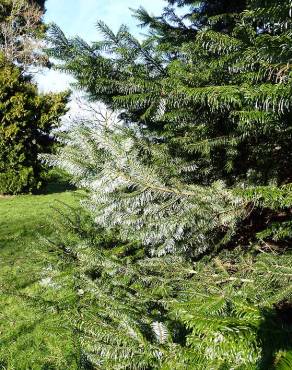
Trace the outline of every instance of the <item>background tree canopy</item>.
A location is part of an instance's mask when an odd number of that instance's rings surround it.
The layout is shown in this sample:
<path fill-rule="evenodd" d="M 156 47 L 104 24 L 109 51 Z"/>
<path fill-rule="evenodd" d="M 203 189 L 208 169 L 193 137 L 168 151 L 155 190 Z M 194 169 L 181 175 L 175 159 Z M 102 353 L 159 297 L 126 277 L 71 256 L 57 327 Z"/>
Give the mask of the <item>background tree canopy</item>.
<path fill-rule="evenodd" d="M 33 191 L 41 185 L 43 167 L 38 159 L 38 154 L 42 152 L 51 152 L 54 142 L 51 133 L 53 129 L 58 127 L 60 123 L 60 117 L 65 114 L 68 97 L 68 93 L 43 95 L 38 93 L 37 88 L 33 83 L 31 77 L 26 71 L 32 64 L 37 65 L 47 60 L 40 55 L 33 38 L 39 38 L 44 30 L 41 21 L 42 12 L 34 4 L 23 1 L 1 1 L 0 36 L 0 147 L 0 194 L 12 194 Z"/>
<path fill-rule="evenodd" d="M 8 63 L 7 63 L 3 57 L 0 61 L 0 123 L 0 192 L 6 194 L 25 192 L 31 191 L 37 188 L 41 185 L 42 166 L 38 158 L 38 153 L 50 152 L 55 141 L 51 135 L 52 129 L 57 128 L 60 123 L 60 118 L 66 111 L 65 105 L 68 95 L 68 93 L 43 95 L 38 94 L 36 86 L 30 82 L 30 78 L 22 74 L 20 69 Z"/>

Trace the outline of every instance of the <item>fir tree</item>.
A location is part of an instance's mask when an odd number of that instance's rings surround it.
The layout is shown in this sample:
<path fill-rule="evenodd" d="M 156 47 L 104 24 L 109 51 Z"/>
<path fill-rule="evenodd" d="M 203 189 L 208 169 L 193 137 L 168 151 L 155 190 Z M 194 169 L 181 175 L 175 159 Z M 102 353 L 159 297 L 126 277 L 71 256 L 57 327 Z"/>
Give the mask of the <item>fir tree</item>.
<path fill-rule="evenodd" d="M 81 241 L 58 243 L 77 259 L 83 305 L 79 329 L 85 356 L 97 367 L 107 369 L 193 369 L 287 369 L 291 368 L 291 252 L 291 162 L 289 147 L 291 143 L 290 65 L 291 23 L 290 1 L 250 1 L 224 6 L 225 2 L 207 2 L 172 1 L 172 5 L 195 5 L 188 16 L 177 18 L 169 8 L 162 17 L 150 18 L 143 9 L 136 13 L 142 22 L 151 27 L 151 35 L 142 42 L 136 39 L 123 26 L 116 35 L 100 21 L 99 26 L 105 40 L 89 45 L 78 38 L 68 40 L 57 26 L 52 27 L 50 54 L 64 62 L 61 68 L 73 74 L 79 87 L 87 91 L 91 99 L 103 101 L 108 107 L 122 112 L 123 126 L 111 128 L 110 124 L 83 123 L 69 131 L 65 146 L 56 157 L 45 158 L 52 164 L 60 166 L 72 174 L 74 183 L 88 191 L 88 197 L 81 202 L 92 220 L 91 238 L 74 219 L 69 225 L 78 231 Z M 183 34 L 183 20 L 194 19 Z M 174 22 L 177 26 L 173 33 L 167 34 Z M 104 236 L 97 241 L 94 236 L 97 232 Z"/>
<path fill-rule="evenodd" d="M 194 168 L 180 179 L 186 184 L 209 185 L 218 180 L 223 181 L 230 187 L 268 185 L 280 186 L 290 182 L 291 162 L 289 147 L 291 143 L 289 62 L 290 58 L 290 4 L 287 0 L 280 5 L 249 1 L 243 13 L 237 13 L 245 3 L 238 3 L 237 10 L 231 6 L 227 29 L 215 25 L 223 16 L 223 3 L 206 2 L 195 9 L 195 14 L 205 20 L 201 28 L 196 24 L 196 36 L 190 41 L 184 41 L 180 46 L 170 41 L 165 49 L 160 42 L 161 34 L 160 26 L 144 19 L 151 27 L 153 34 L 143 42 L 139 42 L 123 26 L 116 35 L 101 21 L 98 26 L 105 39 L 90 46 L 79 39 L 68 40 L 57 27 L 52 27 L 51 40 L 55 43 L 49 53 L 64 60 L 62 68 L 73 74 L 77 80 L 78 86 L 87 90 L 92 99 L 101 100 L 111 108 L 123 111 L 122 118 L 141 127 L 143 134 L 162 147 L 167 146 L 171 156 L 185 162 L 185 167 Z M 139 11 L 137 17 L 147 17 Z M 107 51 L 109 56 L 103 56 Z"/>
<path fill-rule="evenodd" d="M 223 251 L 214 258 L 205 258 L 196 262 L 177 256 L 150 257 L 140 244 L 134 242 L 122 243 L 108 229 L 98 228 L 89 213 L 79 209 L 62 212 L 62 224 L 58 218 L 59 237 L 49 243 L 61 248 L 71 260 L 70 266 L 75 273 L 76 291 L 80 298 L 78 314 L 71 317 L 85 359 L 94 366 L 103 369 L 202 369 L 206 368 L 287 369 L 291 368 L 291 342 L 292 338 L 291 321 L 291 253 L 276 252 L 269 254 L 267 250 L 255 248 L 247 252 L 240 248 L 233 251 Z"/>
<path fill-rule="evenodd" d="M 127 129 L 111 127 L 108 120 L 105 126 L 102 122 L 84 123 L 71 129 L 65 140 L 66 146 L 54 157 L 45 157 L 51 164 L 59 166 L 70 173 L 76 186 L 87 188 L 88 193 L 82 201 L 82 206 L 89 213 L 84 219 L 79 209 L 75 215 L 69 212 L 63 229 L 59 231 L 60 237 L 54 243 L 76 259 L 76 269 L 79 275 L 77 286 L 82 297 L 80 315 L 75 319 L 78 326 L 82 349 L 86 357 L 93 365 L 105 369 L 126 368 L 178 369 L 229 368 L 233 367 L 255 369 L 268 368 L 273 365 L 279 369 L 291 366 L 291 323 L 288 317 L 291 310 L 291 285 L 290 252 L 282 254 L 281 247 L 270 243 L 255 244 L 248 253 L 243 247 L 233 251 L 224 251 L 212 258 L 203 258 L 196 262 L 193 257 L 214 248 L 214 237 L 220 228 L 222 235 L 241 216 L 242 206 L 236 207 L 235 202 L 242 199 L 239 194 L 226 191 L 218 186 L 214 188 L 186 187 L 176 182 L 165 185 L 166 173 L 171 173 L 171 157 L 165 153 L 165 166 L 162 168 L 161 156 L 158 166 L 152 159 L 156 154 Z M 243 192 L 250 201 L 278 210 L 291 206 L 291 191 L 287 187 L 280 190 L 262 187 Z M 78 237 L 67 239 L 68 229 Z M 216 217 L 214 213 L 221 207 L 221 217 Z"/>
<path fill-rule="evenodd" d="M 130 129 L 124 129 L 113 124 L 109 117 L 104 121 L 80 124 L 70 130 L 64 142 L 65 146 L 54 156 L 42 157 L 47 158 L 49 163 L 59 167 L 71 174 L 76 187 L 90 189 L 91 195 L 88 206 L 93 211 L 96 222 L 99 226 L 109 231 L 118 229 L 121 240 L 126 241 L 140 241 L 143 245 L 147 245 L 152 255 L 183 252 L 189 255 L 199 255 L 207 250 L 214 249 L 217 243 L 221 243 L 219 235 L 225 240 L 227 229 L 229 234 L 234 231 L 238 219 L 244 215 L 244 200 L 227 189 L 222 182 L 216 182 L 210 187 L 194 185 L 184 185 L 180 178 L 185 173 L 192 169 L 184 166 L 184 162 L 172 159 L 168 151 L 145 143 L 145 139 L 137 139 L 137 132 Z M 136 231 L 129 235 L 129 228 Z"/>

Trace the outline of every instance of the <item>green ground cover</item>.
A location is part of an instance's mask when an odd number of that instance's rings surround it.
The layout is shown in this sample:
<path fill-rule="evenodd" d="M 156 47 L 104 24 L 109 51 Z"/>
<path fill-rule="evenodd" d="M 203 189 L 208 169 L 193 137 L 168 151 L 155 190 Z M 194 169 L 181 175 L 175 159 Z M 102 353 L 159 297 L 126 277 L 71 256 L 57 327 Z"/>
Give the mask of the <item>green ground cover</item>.
<path fill-rule="evenodd" d="M 65 191 L 61 186 L 51 185 L 47 190 L 47 194 L 0 198 L 0 369 L 34 370 L 49 369 L 73 369 L 78 368 L 78 349 L 74 339 L 74 330 L 70 319 L 70 308 L 75 305 L 77 298 L 74 289 L 74 279 L 70 279 L 67 268 L 63 266 L 57 252 L 47 242 L 55 231 L 50 221 L 54 214 L 54 207 L 58 207 L 62 202 L 73 206 L 77 201 L 77 194 L 73 191 Z"/>

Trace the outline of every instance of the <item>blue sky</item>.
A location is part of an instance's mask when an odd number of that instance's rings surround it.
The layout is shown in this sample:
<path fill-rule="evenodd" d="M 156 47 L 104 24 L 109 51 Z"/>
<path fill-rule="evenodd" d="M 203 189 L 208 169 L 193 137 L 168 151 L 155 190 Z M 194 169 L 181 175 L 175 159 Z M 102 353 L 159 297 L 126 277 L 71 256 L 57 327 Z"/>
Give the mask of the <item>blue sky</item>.
<path fill-rule="evenodd" d="M 90 0 L 47 0 L 46 5 L 47 11 L 45 17 L 46 22 L 55 22 L 68 34 L 72 36 L 77 34 L 89 41 L 95 41 L 98 36 L 95 26 L 97 20 L 102 20 L 109 25 L 112 29 L 116 31 L 122 23 L 127 24 L 133 32 L 137 31 L 136 25 L 139 22 L 131 16 L 130 8 L 138 9 L 141 5 L 148 10 L 151 14 L 159 15 L 166 4 L 166 2 L 162 0 Z"/>
<path fill-rule="evenodd" d="M 100 36 L 95 27 L 97 20 L 101 20 L 108 24 L 115 32 L 121 24 L 125 24 L 129 26 L 131 31 L 137 35 L 143 31 L 136 27 L 138 21 L 132 17 L 129 8 L 138 9 L 141 5 L 154 15 L 159 15 L 166 4 L 164 0 L 73 0 L 47 0 L 46 5 L 47 11 L 45 15 L 45 21 L 48 23 L 53 22 L 59 25 L 66 35 L 73 36 L 77 35 L 83 37 L 87 42 L 96 41 Z M 45 72 L 37 77 L 37 81 L 41 91 L 58 91 L 66 89 L 70 82 L 70 76 L 62 75 L 53 71 Z"/>

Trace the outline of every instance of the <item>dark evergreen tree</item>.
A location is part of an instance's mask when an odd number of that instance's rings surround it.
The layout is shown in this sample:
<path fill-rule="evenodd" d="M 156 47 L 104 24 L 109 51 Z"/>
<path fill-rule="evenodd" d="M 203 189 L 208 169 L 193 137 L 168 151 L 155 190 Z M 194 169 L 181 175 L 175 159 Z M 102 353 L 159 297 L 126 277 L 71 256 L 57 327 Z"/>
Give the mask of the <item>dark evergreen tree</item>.
<path fill-rule="evenodd" d="M 19 68 L 8 63 L 3 57 L 0 61 L 0 180 L 0 193 L 5 194 L 13 194 L 23 192 L 28 192 L 37 189 L 41 184 L 43 167 L 38 158 L 39 153 L 50 153 L 55 142 L 51 134 L 52 130 L 60 125 L 60 118 L 66 111 L 66 104 L 68 97 L 68 93 L 43 95 L 38 94 L 36 86 L 30 82 L 30 78 L 22 75 Z"/>
<path fill-rule="evenodd" d="M 66 104 L 68 100 L 68 93 L 43 95 L 38 93 L 37 86 L 33 84 L 31 76 L 27 72 L 25 68 L 47 60 L 41 56 L 32 41 L 43 33 L 44 27 L 41 21 L 42 12 L 32 3 L 23 0 L 1 1 L 0 4 L 0 114 L 0 194 L 11 194 L 32 191 L 40 187 L 42 178 L 43 167 L 38 159 L 38 154 L 51 152 L 54 142 L 51 134 L 53 129 L 58 127 L 60 123 L 60 118 L 66 111 Z"/>
<path fill-rule="evenodd" d="M 45 8 L 45 1 L 47 0 L 35 0 L 35 2 L 40 8 L 44 10 Z"/>
<path fill-rule="evenodd" d="M 246 5 L 246 0 L 234 2 L 219 0 L 221 1 L 183 1 L 168 1 L 168 5 L 161 16 L 156 17 L 151 16 L 143 7 L 133 12 L 140 22 L 142 27 L 148 26 L 155 36 L 159 36 L 159 42 L 164 44 L 165 47 L 170 46 L 180 45 L 185 42 L 193 41 L 198 31 L 205 27 L 210 27 L 217 31 L 230 32 L 234 26 L 239 13 L 245 9 Z M 186 11 L 183 16 L 178 15 L 177 8 L 182 8 Z"/>

